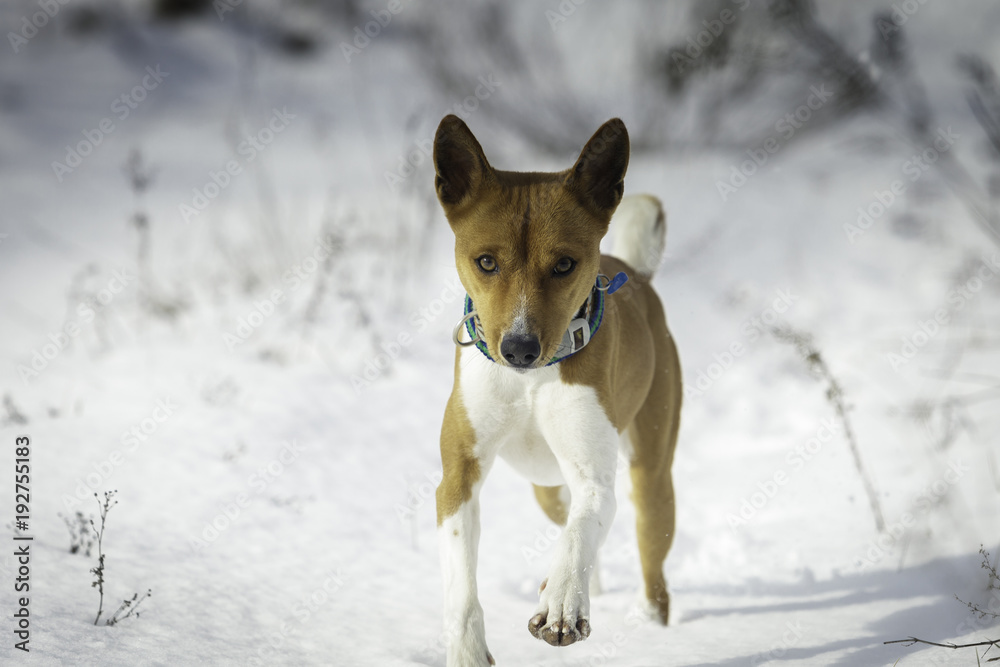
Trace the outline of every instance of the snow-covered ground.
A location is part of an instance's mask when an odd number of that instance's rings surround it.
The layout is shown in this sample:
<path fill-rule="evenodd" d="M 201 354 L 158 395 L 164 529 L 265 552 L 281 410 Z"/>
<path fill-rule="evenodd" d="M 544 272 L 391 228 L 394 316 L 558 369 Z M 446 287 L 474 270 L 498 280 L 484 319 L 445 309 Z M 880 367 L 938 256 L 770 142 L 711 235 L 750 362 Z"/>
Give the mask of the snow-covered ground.
<path fill-rule="evenodd" d="M 437 435 L 452 379 L 451 329 L 462 314 L 449 230 L 433 198 L 429 165 L 401 173 L 399 159 L 427 142 L 440 116 L 460 101 L 437 88 L 410 53 L 407 32 L 387 30 L 347 62 L 339 45 L 354 29 L 343 25 L 319 55 L 295 59 L 261 46 L 252 25 L 211 19 L 167 28 L 124 19 L 85 39 L 55 21 L 15 52 L 0 48 L 0 376 L 3 515 L 13 522 L 14 438 L 31 437 L 30 655 L 13 648 L 15 541 L 0 551 L 5 664 L 179 665 L 194 664 L 444 665 L 433 490 L 440 477 Z M 490 648 L 500 665 L 970 665 L 975 651 L 882 644 L 909 636 L 958 642 L 1000 638 L 998 622 L 971 614 L 954 596 L 993 608 L 977 550 L 1000 548 L 1000 403 L 1000 243 L 984 234 L 935 169 L 912 171 L 913 147 L 865 115 L 788 143 L 733 193 L 718 188 L 747 155 L 726 150 L 636 152 L 630 164 L 626 190 L 661 196 L 669 211 L 668 255 L 655 281 L 678 345 L 688 388 L 674 473 L 678 496 L 678 533 L 666 566 L 675 608 L 667 629 L 635 616 L 640 579 L 627 474 L 620 475 L 618 514 L 600 558 L 605 593 L 593 600 L 590 640 L 559 650 L 533 639 L 526 629 L 556 536 L 525 483 L 501 463 L 483 490 L 479 582 Z M 945 142 L 934 149 L 960 158 L 981 182 L 988 172 L 982 133 L 937 64 L 968 48 L 1000 65 L 998 12 L 982 3 L 925 3 L 909 21 Z M 95 627 L 94 554 L 72 553 L 63 516 L 98 514 L 94 493 L 118 490 L 104 535 L 106 617 L 123 598 L 152 589 L 139 618 Z M 809 334 L 845 393 L 851 424 L 888 526 L 879 534 L 834 405 L 795 349 L 765 331 L 782 323 Z M 497 166 L 530 170 L 568 167 L 518 142 L 502 142 L 487 114 L 471 112 L 468 121 Z M 628 25 L 583 4 L 559 37 L 581 33 L 613 45 Z M 151 181 L 140 193 L 131 187 L 123 167 L 138 153 Z M 894 186 L 903 187 L 862 232 L 849 228 Z M 15 1 L 2 11 L 4 35 L 37 5 Z M 505 93 L 500 68 L 481 76 L 500 82 L 480 104 Z M 95 144 L 75 167 L 66 149 Z M 149 218 L 148 238 L 132 220 L 138 210 Z"/>

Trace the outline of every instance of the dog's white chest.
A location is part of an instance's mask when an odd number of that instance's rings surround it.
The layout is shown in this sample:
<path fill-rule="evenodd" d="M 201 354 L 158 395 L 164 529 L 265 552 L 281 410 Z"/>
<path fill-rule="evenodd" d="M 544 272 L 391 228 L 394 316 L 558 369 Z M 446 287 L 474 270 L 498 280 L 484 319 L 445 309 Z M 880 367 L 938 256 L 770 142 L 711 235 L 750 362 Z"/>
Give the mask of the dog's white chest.
<path fill-rule="evenodd" d="M 562 420 L 560 404 L 567 399 L 569 394 L 578 393 L 581 388 L 563 384 L 556 366 L 546 367 L 521 373 L 487 360 L 476 348 L 466 348 L 462 351 L 460 381 L 463 403 L 477 438 L 477 453 L 481 455 L 489 452 L 478 451 L 485 447 L 492 448 L 520 474 L 533 483 L 544 486 L 557 486 L 565 483 L 558 461 L 542 434 L 540 420 Z"/>

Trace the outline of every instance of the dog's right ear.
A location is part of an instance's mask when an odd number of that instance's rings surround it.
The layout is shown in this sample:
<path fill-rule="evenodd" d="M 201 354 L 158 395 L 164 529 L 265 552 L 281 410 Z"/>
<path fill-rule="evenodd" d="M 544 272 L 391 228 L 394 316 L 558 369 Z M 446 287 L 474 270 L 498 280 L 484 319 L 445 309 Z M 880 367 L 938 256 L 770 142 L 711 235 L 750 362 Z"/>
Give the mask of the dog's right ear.
<path fill-rule="evenodd" d="M 477 190 L 491 168 L 478 142 L 466 124 L 455 115 L 448 115 L 442 119 L 437 130 L 434 142 L 433 157 L 436 176 L 435 187 L 439 200 L 446 208 L 458 205 Z"/>

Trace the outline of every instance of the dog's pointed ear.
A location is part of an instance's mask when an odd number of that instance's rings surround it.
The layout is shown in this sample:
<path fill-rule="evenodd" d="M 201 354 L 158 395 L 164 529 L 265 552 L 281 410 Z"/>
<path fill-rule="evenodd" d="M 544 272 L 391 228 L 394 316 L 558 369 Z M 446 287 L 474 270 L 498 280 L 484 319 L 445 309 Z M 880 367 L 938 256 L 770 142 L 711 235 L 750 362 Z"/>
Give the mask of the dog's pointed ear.
<path fill-rule="evenodd" d="M 456 206 L 477 190 L 491 169 L 480 145 L 466 124 L 456 115 L 451 114 L 443 118 L 438 127 L 434 141 L 433 156 L 435 171 L 435 188 L 441 204 L 446 208 Z"/>
<path fill-rule="evenodd" d="M 624 190 L 624 177 L 628 166 L 630 147 L 628 134 L 624 123 L 617 117 L 603 124 L 591 138 L 583 149 L 575 165 L 569 172 L 565 182 L 567 188 L 574 192 L 583 204 L 593 208 L 599 213 L 611 215 L 621 200 Z"/>

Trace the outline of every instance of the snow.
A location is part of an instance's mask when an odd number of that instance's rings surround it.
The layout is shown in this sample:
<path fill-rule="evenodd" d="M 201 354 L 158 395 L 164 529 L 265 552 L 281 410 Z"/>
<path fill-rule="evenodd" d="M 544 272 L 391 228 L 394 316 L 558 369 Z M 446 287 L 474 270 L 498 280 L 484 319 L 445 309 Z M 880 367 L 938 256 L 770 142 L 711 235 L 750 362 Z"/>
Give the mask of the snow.
<path fill-rule="evenodd" d="M 123 665 L 242 664 L 444 665 L 433 489 L 440 477 L 437 435 L 452 379 L 451 329 L 462 315 L 449 230 L 436 204 L 426 160 L 393 192 L 383 175 L 426 138 L 458 96 L 440 91 L 410 52 L 411 28 L 432 10 L 411 8 L 349 64 L 337 46 L 354 26 L 332 26 L 321 54 L 297 60 L 261 46 L 254 22 L 204 20 L 172 27 L 145 24 L 125 2 L 115 25 L 91 38 L 76 37 L 56 22 L 17 53 L 0 56 L 0 169 L 4 206 L 0 222 L 0 390 L 28 420 L 17 424 L 0 406 L 0 443 L 10 451 L 18 434 L 32 439 L 31 656 L 14 650 L 9 619 L 0 663 Z M 976 272 L 998 249 L 933 169 L 911 182 L 902 167 L 916 149 L 867 116 L 794 139 L 724 202 L 716 184 L 747 156 L 741 151 L 680 149 L 633 154 L 626 189 L 657 194 L 669 211 L 668 255 L 656 278 L 689 385 L 705 372 L 709 387 L 686 396 L 674 473 L 678 497 L 678 533 L 666 565 L 675 607 L 666 629 L 635 615 L 641 581 L 627 475 L 620 474 L 618 513 L 600 557 L 605 593 L 592 599 L 592 636 L 581 644 L 555 650 L 526 632 L 555 535 L 524 481 L 502 463 L 494 468 L 483 491 L 479 583 L 490 649 L 500 665 L 968 665 L 974 651 L 882 644 L 912 635 L 935 641 L 979 641 L 1000 636 L 996 621 L 978 619 L 953 597 L 989 605 L 978 549 L 998 550 L 1000 421 L 995 394 L 999 349 L 1000 268 Z M 910 21 L 922 66 L 977 49 L 996 64 L 996 9 L 967 1 L 961 9 L 927 2 Z M 849 416 L 889 528 L 880 537 L 826 387 L 794 352 L 753 323 L 774 317 L 810 335 L 845 392 Z M 71 554 L 61 514 L 98 514 L 93 492 L 118 491 L 105 531 L 105 617 L 125 597 L 153 589 L 140 614 L 113 627 L 93 624 L 98 595 L 91 584 L 96 555 Z M 938 123 L 960 135 L 952 150 L 982 181 L 989 172 L 981 133 L 938 64 L 927 71 Z M 527 170 L 568 166 L 506 134 L 483 109 L 468 121 L 496 165 Z M 557 35 L 559 47 L 591 35 L 601 45 L 627 38 L 628 13 L 607 24 L 584 4 Z M 116 127 L 61 183 L 50 166 L 108 116 Z M 852 244 L 843 228 L 898 178 L 907 191 Z M 233 159 L 242 169 L 210 204 L 187 222 L 180 209 Z M 171 74 L 122 120 L 111 104 L 157 65 Z M 238 144 L 265 127 L 277 108 L 295 116 L 251 162 Z M 949 318 L 897 371 L 888 360 L 942 308 Z M 137 148 L 154 175 L 143 196 L 130 192 L 122 167 Z M 22 374 L 71 321 L 80 328 L 36 376 Z M 139 208 L 151 217 L 150 260 L 140 264 L 132 213 Z M 14 609 L 16 564 L 11 547 L 0 560 L 4 610 Z M 35 4 L 15 1 L 3 12 L 4 34 Z M 621 53 L 602 65 L 605 78 L 636 65 Z M 85 294 L 108 301 L 85 318 Z M 0 498 L 13 499 L 12 475 L 4 473 Z M 614 97 L 600 98 L 594 108 L 617 114 Z"/>

